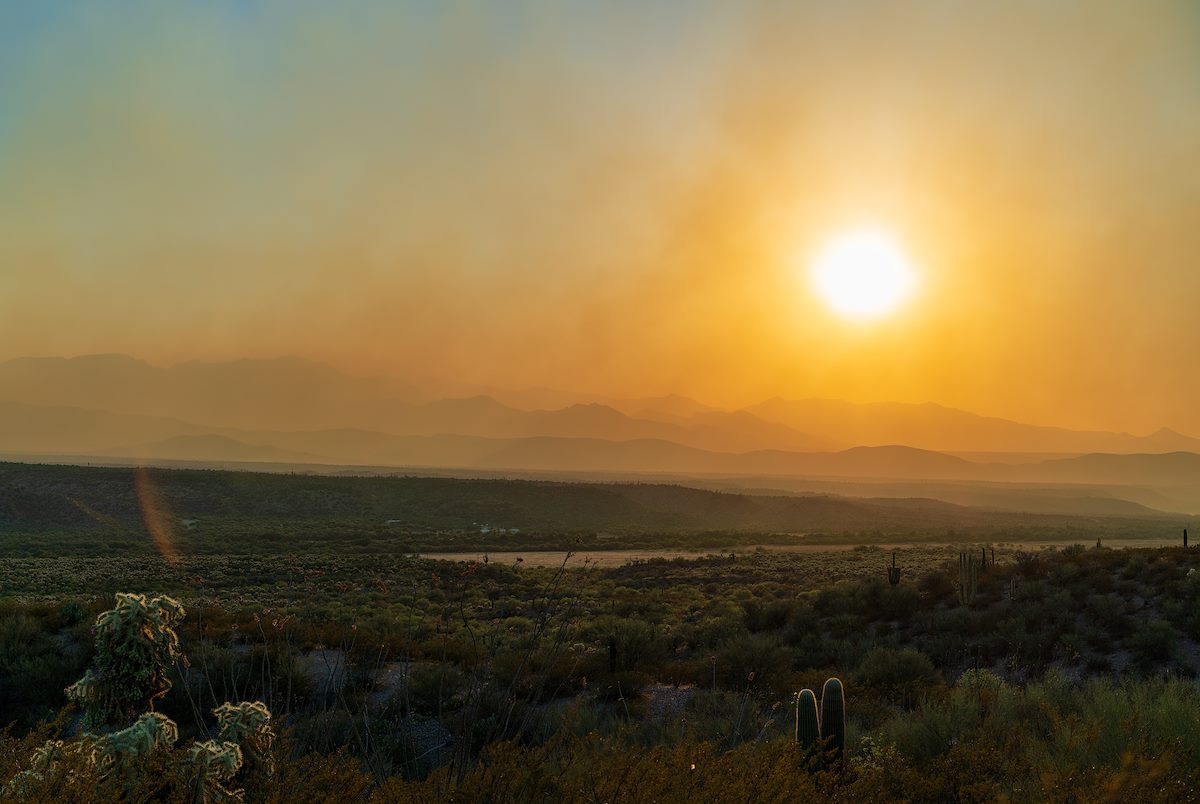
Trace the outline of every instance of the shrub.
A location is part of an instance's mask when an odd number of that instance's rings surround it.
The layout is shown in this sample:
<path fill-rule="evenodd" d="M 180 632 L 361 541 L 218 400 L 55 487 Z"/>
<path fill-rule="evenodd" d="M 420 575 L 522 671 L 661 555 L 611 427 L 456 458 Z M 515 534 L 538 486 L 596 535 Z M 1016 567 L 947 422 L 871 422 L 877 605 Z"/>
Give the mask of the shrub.
<path fill-rule="evenodd" d="M 782 681 L 791 666 L 791 652 L 774 637 L 766 634 L 756 634 L 736 637 L 725 644 L 716 654 L 716 670 L 719 684 L 726 689 L 744 689 L 751 685 L 757 688 L 770 687 Z"/>
<path fill-rule="evenodd" d="M 87 611 L 85 607 L 77 601 L 69 601 L 61 607 L 59 614 L 61 619 L 65 625 L 70 626 L 74 625 L 82 621 L 87 616 Z"/>
<path fill-rule="evenodd" d="M 915 705 L 926 691 L 942 684 L 941 676 L 927 655 L 913 649 L 896 650 L 878 647 L 865 655 L 855 675 L 855 683 L 869 688 L 890 702 L 909 708 Z"/>
<path fill-rule="evenodd" d="M 1142 665 L 1149 665 L 1169 660 L 1174 655 L 1178 638 L 1177 632 L 1168 622 L 1161 620 L 1154 620 L 1143 625 L 1127 641 L 1128 645 Z"/>

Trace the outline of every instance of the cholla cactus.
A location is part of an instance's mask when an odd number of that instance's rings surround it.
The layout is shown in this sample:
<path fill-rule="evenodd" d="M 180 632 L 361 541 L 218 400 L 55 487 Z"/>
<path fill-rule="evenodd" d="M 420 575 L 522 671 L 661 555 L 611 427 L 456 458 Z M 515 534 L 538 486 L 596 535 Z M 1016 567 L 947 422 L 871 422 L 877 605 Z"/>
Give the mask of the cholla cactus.
<path fill-rule="evenodd" d="M 234 704 L 227 702 L 213 710 L 218 720 L 219 729 L 218 740 L 239 745 L 248 765 L 268 775 L 274 774 L 273 759 L 270 752 L 276 737 L 271 724 L 272 715 L 264 703 L 256 701 Z"/>
<path fill-rule="evenodd" d="M 274 772 L 273 759 L 270 752 L 276 737 L 271 727 L 271 713 L 263 702 L 243 702 L 235 704 L 227 702 L 213 710 L 218 720 L 218 734 L 216 739 L 194 744 L 189 750 L 188 757 L 192 767 L 190 781 L 193 804 L 213 804 L 217 802 L 239 802 L 244 800 L 245 791 L 232 788 L 232 783 L 241 771 L 244 782 L 253 780 L 255 776 L 271 776 Z"/>
<path fill-rule="evenodd" d="M 130 722 L 141 712 L 153 709 L 153 703 L 170 689 L 169 673 L 176 657 L 180 655 L 179 639 L 173 627 L 186 615 L 183 606 L 173 598 L 162 596 L 151 598 L 139 594 L 117 593 L 115 608 L 100 614 L 94 627 L 96 652 L 95 667 L 87 671 L 84 677 L 66 690 L 68 697 L 84 707 L 88 729 L 101 730 Z"/>
<path fill-rule="evenodd" d="M 234 704 L 227 702 L 213 710 L 213 714 L 217 717 L 221 740 L 240 743 L 249 735 L 259 736 L 267 740 L 268 744 L 273 743 L 275 736 L 271 728 L 271 713 L 264 703 L 257 701 Z"/>
<path fill-rule="evenodd" d="M 68 748 L 62 740 L 49 740 L 40 747 L 35 749 L 30 759 L 29 767 L 12 778 L 5 788 L 0 788 L 0 793 L 16 798 L 29 794 L 29 786 L 43 780 L 47 774 L 51 772 L 56 764 L 65 758 Z"/>
<path fill-rule="evenodd" d="M 132 726 L 96 739 L 92 755 L 93 762 L 102 773 L 107 773 L 126 758 L 147 755 L 159 747 L 168 750 L 173 747 L 179 736 L 177 725 L 163 714 L 150 712 L 142 715 Z"/>
<path fill-rule="evenodd" d="M 192 767 L 190 782 L 193 804 L 212 804 L 216 802 L 240 802 L 244 800 L 244 791 L 232 789 L 228 786 L 243 764 L 241 748 L 235 743 L 210 740 L 205 742 L 192 744 L 188 752 L 188 760 Z"/>
<path fill-rule="evenodd" d="M 64 758 L 66 749 L 63 740 L 49 740 L 36 750 L 32 754 L 30 771 L 44 773 L 52 769 L 57 762 Z"/>

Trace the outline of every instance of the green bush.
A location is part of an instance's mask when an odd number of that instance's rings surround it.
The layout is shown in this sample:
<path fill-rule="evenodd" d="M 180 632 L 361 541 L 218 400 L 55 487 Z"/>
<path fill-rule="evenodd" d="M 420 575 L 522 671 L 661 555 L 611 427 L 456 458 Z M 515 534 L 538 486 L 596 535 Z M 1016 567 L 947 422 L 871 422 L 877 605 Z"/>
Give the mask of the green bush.
<path fill-rule="evenodd" d="M 943 682 L 941 675 L 927 656 L 913 649 L 900 649 L 877 648 L 868 652 L 859 665 L 854 677 L 855 685 L 863 687 L 887 701 L 910 709 L 928 692 L 941 686 Z"/>
<path fill-rule="evenodd" d="M 1168 621 L 1154 620 L 1139 627 L 1127 641 L 1136 658 L 1145 666 L 1171 659 L 1177 650 L 1178 634 Z"/>

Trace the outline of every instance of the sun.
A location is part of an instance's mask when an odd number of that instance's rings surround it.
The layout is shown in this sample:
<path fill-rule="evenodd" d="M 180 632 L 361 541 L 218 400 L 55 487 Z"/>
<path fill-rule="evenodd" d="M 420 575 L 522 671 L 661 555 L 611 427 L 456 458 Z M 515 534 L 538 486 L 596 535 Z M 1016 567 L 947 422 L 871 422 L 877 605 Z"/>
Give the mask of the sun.
<path fill-rule="evenodd" d="M 892 312 L 911 296 L 915 290 L 917 278 L 910 261 L 896 240 L 882 229 L 864 228 L 844 232 L 831 239 L 812 260 L 810 271 L 812 284 L 816 293 L 836 313 L 852 321 L 878 319 Z"/>

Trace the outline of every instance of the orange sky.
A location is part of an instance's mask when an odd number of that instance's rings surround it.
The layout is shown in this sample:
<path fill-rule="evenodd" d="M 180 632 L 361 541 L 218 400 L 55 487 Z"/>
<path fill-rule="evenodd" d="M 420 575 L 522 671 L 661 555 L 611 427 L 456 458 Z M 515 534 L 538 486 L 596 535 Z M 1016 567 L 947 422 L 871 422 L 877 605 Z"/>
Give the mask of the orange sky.
<path fill-rule="evenodd" d="M 1034 422 L 1143 431 L 1167 425 L 1200 435 L 1200 326 L 1195 321 L 1200 279 L 1200 13 L 1190 0 L 976 4 L 928 1 L 736 5 L 716 1 L 672 4 L 510 2 L 482 12 L 467 4 L 415 2 L 398 6 L 212 3 L 169 14 L 153 3 L 122 14 L 64 3 L 0 5 L 0 357 L 121 351 L 157 362 L 298 354 L 350 370 L 511 387 L 537 385 L 609 395 L 689 394 L 716 404 L 747 404 L 772 395 L 932 401 Z M 921 273 L 921 294 L 895 316 L 867 325 L 841 322 L 814 299 L 805 281 L 806 259 L 839 229 L 865 222 L 886 226 L 904 243 Z"/>

